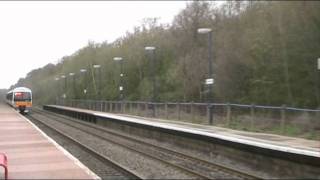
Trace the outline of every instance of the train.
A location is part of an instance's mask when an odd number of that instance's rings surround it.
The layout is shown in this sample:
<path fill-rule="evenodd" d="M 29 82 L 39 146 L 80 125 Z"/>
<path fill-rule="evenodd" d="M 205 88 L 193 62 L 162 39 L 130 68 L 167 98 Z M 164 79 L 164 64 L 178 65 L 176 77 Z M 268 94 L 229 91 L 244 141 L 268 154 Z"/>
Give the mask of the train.
<path fill-rule="evenodd" d="M 11 106 L 22 113 L 27 113 L 31 111 L 32 107 L 32 92 L 29 88 L 23 87 L 17 87 L 10 91 L 6 94 L 6 102 Z"/>

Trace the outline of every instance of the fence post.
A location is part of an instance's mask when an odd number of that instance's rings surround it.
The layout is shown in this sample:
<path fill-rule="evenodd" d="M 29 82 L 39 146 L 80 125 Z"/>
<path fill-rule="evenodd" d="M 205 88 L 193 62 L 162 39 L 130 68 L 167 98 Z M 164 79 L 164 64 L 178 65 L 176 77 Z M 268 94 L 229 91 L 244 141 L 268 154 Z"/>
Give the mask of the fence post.
<path fill-rule="evenodd" d="M 148 104 L 149 103 L 145 102 L 145 117 L 148 117 Z"/>
<path fill-rule="evenodd" d="M 127 103 L 126 102 L 122 102 L 122 113 L 125 114 L 126 110 L 126 105 Z"/>
<path fill-rule="evenodd" d="M 139 102 L 138 113 L 139 116 L 143 116 L 143 103 L 141 102 Z"/>
<path fill-rule="evenodd" d="M 181 118 L 181 108 L 180 103 L 176 104 L 178 105 L 178 120 L 182 119 Z"/>
<path fill-rule="evenodd" d="M 129 114 L 133 114 L 133 109 L 132 104 L 134 103 L 130 102 L 129 103 Z"/>
<path fill-rule="evenodd" d="M 285 133 L 285 128 L 284 125 L 285 127 L 286 113 L 286 105 L 282 105 L 281 112 L 281 132 L 284 133 Z"/>
<path fill-rule="evenodd" d="M 112 102 L 109 102 L 109 112 L 112 113 L 112 106 L 113 106 Z"/>
<path fill-rule="evenodd" d="M 157 106 L 156 102 L 154 102 L 153 107 L 154 108 L 153 111 L 153 117 L 156 118 L 157 116 Z"/>
<path fill-rule="evenodd" d="M 191 102 L 190 107 L 191 117 L 192 123 L 194 120 L 194 116 L 195 118 L 194 111 L 194 102 Z"/>
<path fill-rule="evenodd" d="M 227 125 L 229 128 L 231 121 L 231 106 L 229 102 L 227 104 L 227 116 L 226 117 L 227 121 Z"/>
<path fill-rule="evenodd" d="M 255 105 L 253 104 L 251 104 L 250 109 L 251 118 L 249 119 L 251 120 L 250 123 L 250 130 L 253 130 L 254 124 L 254 120 L 255 116 L 254 118 L 255 114 Z"/>
<path fill-rule="evenodd" d="M 207 110 L 208 124 L 211 125 L 213 124 L 213 116 L 212 111 L 213 105 L 209 103 L 207 105 Z"/>
<path fill-rule="evenodd" d="M 137 105 L 137 112 L 138 116 L 141 116 L 141 112 L 142 110 L 140 101 Z"/>
<path fill-rule="evenodd" d="M 168 105 L 169 104 L 165 103 L 165 116 L 167 120 L 168 118 Z"/>

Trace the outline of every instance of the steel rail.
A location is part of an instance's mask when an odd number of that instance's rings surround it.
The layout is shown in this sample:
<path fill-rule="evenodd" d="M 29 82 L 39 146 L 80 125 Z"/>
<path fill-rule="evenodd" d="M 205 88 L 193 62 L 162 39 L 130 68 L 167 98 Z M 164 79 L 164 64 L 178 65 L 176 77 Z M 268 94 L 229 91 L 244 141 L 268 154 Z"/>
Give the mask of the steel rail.
<path fill-rule="evenodd" d="M 113 132 L 104 128 L 98 127 L 89 123 L 85 122 L 78 121 L 65 116 L 64 116 L 54 113 L 47 111 L 45 111 L 41 110 L 36 112 L 44 114 L 50 114 L 54 116 L 70 120 L 74 122 L 79 123 L 86 126 L 90 126 L 92 128 L 97 129 L 106 133 L 123 138 L 124 139 L 129 139 L 134 142 L 139 143 L 147 147 L 151 147 L 155 149 L 157 149 L 163 152 L 168 153 L 181 159 L 185 159 L 190 161 L 193 162 L 197 162 L 194 164 L 199 164 L 210 169 L 215 168 L 219 169 L 230 174 L 234 174 L 239 177 L 241 178 L 248 179 L 260 179 L 260 177 L 243 172 L 220 164 L 214 163 L 207 161 L 188 155 L 169 149 L 162 147 L 149 143 L 147 143 L 136 138 Z M 194 171 L 193 169 L 182 167 L 182 168 Z M 207 177 L 202 177 L 209 179 L 213 177 L 209 176 L 205 176 Z"/>
<path fill-rule="evenodd" d="M 53 131 L 69 140 L 77 145 L 106 164 L 109 165 L 121 173 L 126 175 L 131 179 L 146 179 L 135 172 L 131 170 L 130 170 L 116 162 L 105 156 L 97 152 L 88 146 L 85 145 L 77 140 L 66 134 L 54 127 L 40 120 L 29 114 L 28 114 L 25 116 L 29 119 L 34 120 L 53 130 Z"/>
<path fill-rule="evenodd" d="M 185 172 L 189 174 L 197 177 L 203 179 L 212 179 L 197 172 L 191 169 L 186 168 L 182 166 L 169 162 L 162 159 L 153 155 L 151 155 L 143 151 L 139 150 L 136 149 L 129 146 L 104 137 L 93 133 L 89 131 L 81 129 L 83 131 L 91 135 L 103 140 L 117 145 L 125 148 L 142 155 L 159 161 L 163 163 L 174 167 L 175 168 L 179 169 L 180 171 Z M 79 127 L 74 126 L 60 120 L 54 119 L 54 120 L 71 127 L 75 128 L 79 130 Z M 47 115 L 41 115 L 49 118 L 51 118 Z M 53 119 L 52 117 L 51 119 Z"/>

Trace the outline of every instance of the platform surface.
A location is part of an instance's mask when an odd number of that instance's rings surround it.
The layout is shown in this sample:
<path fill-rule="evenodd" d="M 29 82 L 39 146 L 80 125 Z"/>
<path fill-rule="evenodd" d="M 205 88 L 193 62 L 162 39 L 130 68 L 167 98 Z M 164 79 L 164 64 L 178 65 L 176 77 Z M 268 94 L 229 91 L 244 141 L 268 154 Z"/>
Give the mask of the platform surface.
<path fill-rule="evenodd" d="M 77 111 L 85 112 L 99 116 L 112 118 L 131 122 L 140 123 L 152 126 L 160 127 L 170 129 L 198 134 L 240 143 L 252 145 L 281 151 L 312 156 L 320 158 L 320 142 L 318 141 L 304 139 L 284 136 L 272 134 L 258 133 L 251 132 L 241 131 L 218 127 L 206 125 L 193 124 L 179 121 L 173 121 L 158 119 L 142 117 L 135 116 L 122 114 L 115 114 L 84 109 L 68 107 L 62 106 L 50 105 L 54 107 L 67 109 Z"/>
<path fill-rule="evenodd" d="M 64 149 L 47 136 L 27 119 L 6 104 L 0 102 L 0 152 L 5 153 L 8 159 L 9 179 L 97 179 L 98 177 Z M 0 174 L 0 179 L 3 179 L 3 172 L 1 167 Z"/>

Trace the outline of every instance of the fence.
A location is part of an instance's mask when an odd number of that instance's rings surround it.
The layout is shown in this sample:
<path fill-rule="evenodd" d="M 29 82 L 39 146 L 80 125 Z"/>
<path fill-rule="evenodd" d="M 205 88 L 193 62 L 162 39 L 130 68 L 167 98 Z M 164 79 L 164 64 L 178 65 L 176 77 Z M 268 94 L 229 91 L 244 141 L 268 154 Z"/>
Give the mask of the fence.
<path fill-rule="evenodd" d="M 271 106 L 252 105 L 224 103 L 157 103 L 133 101 L 104 101 L 82 100 L 69 100 L 62 99 L 57 100 L 56 104 L 61 105 L 105 112 L 126 114 L 147 117 L 152 117 L 161 119 L 181 121 L 199 124 L 208 124 L 216 126 L 249 131 L 269 133 L 280 134 L 311 139 L 320 139 L 320 110 L 306 109 L 287 107 L 284 105 L 279 107 Z"/>

